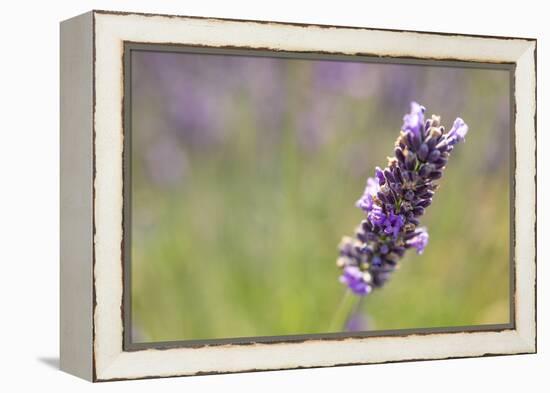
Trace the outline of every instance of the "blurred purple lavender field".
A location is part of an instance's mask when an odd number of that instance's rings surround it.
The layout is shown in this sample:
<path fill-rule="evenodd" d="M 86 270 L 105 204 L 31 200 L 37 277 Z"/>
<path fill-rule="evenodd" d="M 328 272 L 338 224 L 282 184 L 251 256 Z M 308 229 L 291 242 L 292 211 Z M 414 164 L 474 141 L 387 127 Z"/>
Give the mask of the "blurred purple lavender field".
<path fill-rule="evenodd" d="M 243 56 L 193 54 L 139 51 L 132 54 L 132 307 L 135 342 L 296 334 L 326 333 L 342 295 L 334 261 L 340 236 L 354 228 L 362 213 L 354 206 L 375 166 L 385 163 L 411 101 L 420 101 L 449 125 L 458 114 L 469 123 L 468 144 L 456 152 L 424 221 L 430 227 L 430 246 L 421 257 L 408 257 L 389 284 L 363 302 L 369 317 L 358 314 L 351 324 L 368 324 L 369 329 L 397 329 L 505 323 L 509 321 L 509 246 L 510 88 L 508 72 L 501 70 Z"/>

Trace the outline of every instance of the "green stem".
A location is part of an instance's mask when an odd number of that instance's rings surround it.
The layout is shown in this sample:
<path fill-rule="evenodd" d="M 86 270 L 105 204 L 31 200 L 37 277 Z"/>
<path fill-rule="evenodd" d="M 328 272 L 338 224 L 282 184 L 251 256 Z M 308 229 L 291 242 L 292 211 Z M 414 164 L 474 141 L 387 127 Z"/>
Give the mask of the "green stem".
<path fill-rule="evenodd" d="M 330 332 L 341 332 L 345 326 L 346 322 L 349 317 L 350 313 L 353 309 L 354 302 L 356 301 L 356 296 L 353 295 L 350 290 L 346 290 L 343 297 L 338 306 L 332 319 L 330 326 Z"/>
<path fill-rule="evenodd" d="M 356 304 L 355 308 L 354 309 L 353 314 L 359 313 L 363 307 L 364 302 L 365 298 L 365 296 L 361 296 Z"/>

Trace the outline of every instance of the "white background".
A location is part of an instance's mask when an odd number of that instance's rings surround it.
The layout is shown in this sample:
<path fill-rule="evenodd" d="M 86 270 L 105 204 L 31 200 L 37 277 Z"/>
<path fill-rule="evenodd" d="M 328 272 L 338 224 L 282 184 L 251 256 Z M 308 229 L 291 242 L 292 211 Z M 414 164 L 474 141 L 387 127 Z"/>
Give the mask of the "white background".
<path fill-rule="evenodd" d="M 34 2 L 21 0 L 4 3 L 0 12 L 0 182 L 0 392 L 46 389 L 50 391 L 119 391 L 148 392 L 155 390 L 186 392 L 233 391 L 289 392 L 298 390 L 372 392 L 390 391 L 457 392 L 498 391 L 550 391 L 550 340 L 547 336 L 549 321 L 546 261 L 549 253 L 545 246 L 549 239 L 548 180 L 548 140 L 549 80 L 544 70 L 550 69 L 550 11 L 544 9 L 544 2 L 522 0 L 507 4 L 503 1 L 398 1 L 345 1 L 320 2 L 219 0 L 153 1 L 110 1 Z M 59 166 L 59 96 L 58 92 L 59 22 L 92 9 L 102 9 L 250 19 L 495 35 L 538 37 L 538 332 L 539 355 L 529 355 L 332 368 L 109 383 L 93 385 L 58 371 L 58 346 Z"/>

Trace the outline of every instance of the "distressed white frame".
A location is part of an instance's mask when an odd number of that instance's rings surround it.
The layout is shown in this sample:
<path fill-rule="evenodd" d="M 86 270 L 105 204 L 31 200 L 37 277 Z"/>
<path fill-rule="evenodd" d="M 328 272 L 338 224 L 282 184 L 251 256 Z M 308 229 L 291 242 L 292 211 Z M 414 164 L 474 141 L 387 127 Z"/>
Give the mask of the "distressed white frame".
<path fill-rule="evenodd" d="M 536 124 L 536 41 L 531 39 L 517 39 L 320 26 L 136 14 L 125 14 L 94 11 L 79 17 L 87 25 L 91 17 L 91 30 L 86 37 L 93 44 L 92 59 L 94 65 L 91 77 L 94 108 L 91 140 L 94 169 L 91 175 L 93 183 L 93 267 L 92 294 L 84 290 L 82 312 L 93 312 L 93 330 L 71 336 L 73 341 L 83 337 L 92 345 L 91 352 L 74 350 L 74 344 L 62 346 L 62 368 L 91 380 L 97 381 L 226 372 L 331 366 L 336 365 L 503 354 L 532 353 L 536 351 L 536 252 L 535 248 L 536 214 Z M 254 47 L 288 51 L 316 52 L 488 62 L 515 62 L 515 141 L 516 155 L 515 196 L 515 328 L 496 332 L 459 332 L 387 337 L 352 338 L 341 340 L 308 340 L 302 343 L 203 346 L 198 348 L 147 349 L 123 351 L 123 320 L 121 309 L 123 292 L 122 245 L 123 227 L 123 53 L 125 41 L 144 43 L 166 43 L 208 46 Z M 77 367 L 63 367 L 63 357 L 77 363 Z M 71 317 L 64 319 L 62 314 L 62 328 L 70 329 Z M 72 315 L 69 302 L 64 315 Z M 90 275 L 90 267 L 82 266 L 86 274 Z"/>

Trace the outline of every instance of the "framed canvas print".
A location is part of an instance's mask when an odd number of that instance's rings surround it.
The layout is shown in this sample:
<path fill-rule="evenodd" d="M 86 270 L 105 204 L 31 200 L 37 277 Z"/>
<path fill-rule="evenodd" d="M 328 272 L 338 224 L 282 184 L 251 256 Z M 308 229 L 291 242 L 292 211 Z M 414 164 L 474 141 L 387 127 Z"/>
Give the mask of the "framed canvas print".
<path fill-rule="evenodd" d="M 93 11 L 61 23 L 61 369 L 89 380 L 98 381 L 498 355 L 536 352 L 536 40 L 529 39 L 174 16 Z"/>

